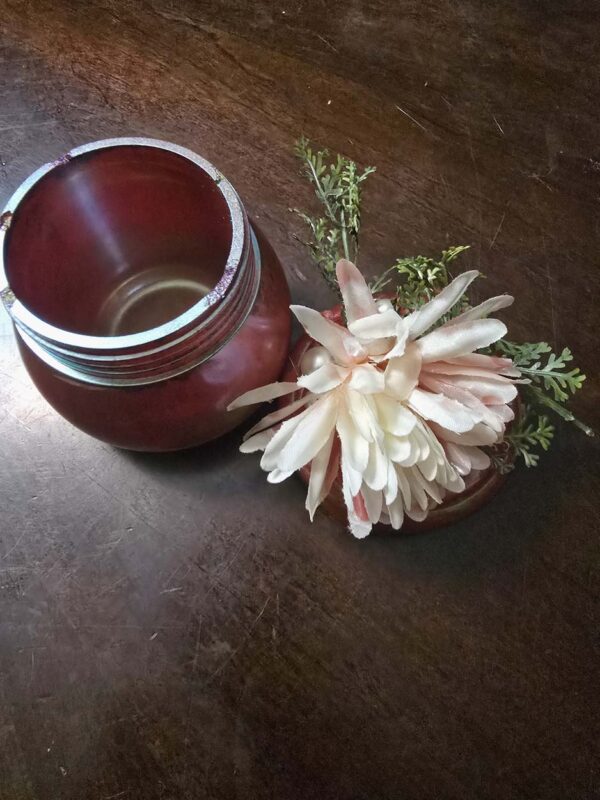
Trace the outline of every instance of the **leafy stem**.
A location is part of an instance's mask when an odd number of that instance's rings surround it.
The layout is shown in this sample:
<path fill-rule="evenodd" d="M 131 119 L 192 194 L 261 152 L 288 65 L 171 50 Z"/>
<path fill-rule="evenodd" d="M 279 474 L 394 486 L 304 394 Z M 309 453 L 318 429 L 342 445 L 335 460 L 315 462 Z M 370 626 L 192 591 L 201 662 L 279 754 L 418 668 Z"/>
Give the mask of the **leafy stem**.
<path fill-rule="evenodd" d="M 310 237 L 306 243 L 322 275 L 330 287 L 339 292 L 335 276 L 335 265 L 341 257 L 357 262 L 358 254 L 362 185 L 375 168 L 367 167 L 361 174 L 355 162 L 341 155 L 332 160 L 327 150 L 313 151 L 308 140 L 303 137 L 296 142 L 295 153 L 302 163 L 304 173 L 314 187 L 316 195 L 324 210 L 324 217 L 314 217 L 295 208 L 290 209 L 300 216 L 309 229 Z"/>

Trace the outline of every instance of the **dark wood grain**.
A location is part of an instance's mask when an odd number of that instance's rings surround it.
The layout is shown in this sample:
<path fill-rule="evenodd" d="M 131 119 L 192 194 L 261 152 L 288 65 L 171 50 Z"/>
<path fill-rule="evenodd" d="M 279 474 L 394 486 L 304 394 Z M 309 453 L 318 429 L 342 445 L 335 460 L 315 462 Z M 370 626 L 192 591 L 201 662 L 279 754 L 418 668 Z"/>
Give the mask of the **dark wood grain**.
<path fill-rule="evenodd" d="M 2 317 L 0 351 L 0 800 L 263 798 L 318 800 L 461 798 L 530 800 L 598 797 L 598 443 L 564 427 L 538 470 L 517 472 L 487 509 L 465 522 L 430 535 L 353 540 L 326 518 L 307 524 L 300 481 L 268 486 L 254 458 L 237 455 L 237 433 L 204 450 L 159 457 L 126 454 L 85 437 L 55 415 L 33 389 L 18 359 L 6 317 Z M 559 347 L 569 343 L 590 378 L 574 409 L 599 427 L 598 334 L 600 155 L 600 16 L 597 3 L 464 0 L 340 0 L 299 2 L 3 0 L 0 6 L 0 201 L 36 167 L 78 144 L 114 135 L 148 134 L 189 146 L 217 164 L 235 185 L 279 252 L 296 299 L 326 306 L 330 300 L 292 234 L 298 228 L 287 207 L 311 202 L 291 153 L 291 141 L 302 131 L 321 144 L 379 167 L 366 193 L 362 267 L 375 273 L 399 254 L 437 251 L 446 244 L 472 243 L 471 262 L 487 274 L 485 293 L 510 290 L 519 300 L 506 315 L 515 338 L 547 339 Z"/>

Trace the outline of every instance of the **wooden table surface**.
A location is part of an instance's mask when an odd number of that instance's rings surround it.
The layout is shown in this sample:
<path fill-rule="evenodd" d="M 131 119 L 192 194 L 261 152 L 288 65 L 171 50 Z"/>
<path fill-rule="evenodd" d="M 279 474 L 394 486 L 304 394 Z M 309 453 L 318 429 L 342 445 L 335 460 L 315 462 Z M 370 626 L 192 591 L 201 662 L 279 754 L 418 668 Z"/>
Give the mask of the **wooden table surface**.
<path fill-rule="evenodd" d="M 471 798 L 579 800 L 598 797 L 598 441 L 561 426 L 555 445 L 536 470 L 519 470 L 488 508 L 462 524 L 425 536 L 376 536 L 360 542 L 320 515 L 311 527 L 304 510 L 304 487 L 296 480 L 270 487 L 254 458 L 237 454 L 239 432 L 201 450 L 167 456 L 131 455 L 90 439 L 59 418 L 35 392 L 17 356 L 8 320 L 3 315 L 0 342 L 0 800 L 194 800 L 201 798 L 320 800 Z M 600 239 L 600 15 L 597 3 L 466 0 L 254 0 L 101 0 L 4 0 L 0 5 L 0 200 L 4 200 L 35 167 L 86 141 L 121 135 L 150 135 L 191 147 L 217 165 L 233 182 L 284 261 L 294 299 L 323 307 L 331 301 L 294 234 L 300 230 L 287 207 L 311 204 L 311 195 L 292 156 L 292 141 L 303 132 L 320 144 L 379 167 L 366 192 L 362 266 L 373 274 L 401 254 L 436 253 L 449 244 L 472 244 L 469 261 L 488 276 L 481 293 L 512 292 L 519 300 L 506 314 L 514 338 L 570 346 L 589 378 L 573 409 L 600 428 L 597 315 Z"/>

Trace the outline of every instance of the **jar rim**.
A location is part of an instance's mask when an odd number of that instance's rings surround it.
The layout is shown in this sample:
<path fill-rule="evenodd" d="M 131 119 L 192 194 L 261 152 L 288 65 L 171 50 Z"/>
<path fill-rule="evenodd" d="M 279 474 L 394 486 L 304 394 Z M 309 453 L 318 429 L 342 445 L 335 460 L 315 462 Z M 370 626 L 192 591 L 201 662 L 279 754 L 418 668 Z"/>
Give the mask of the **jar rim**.
<path fill-rule="evenodd" d="M 44 339 L 69 347 L 93 350 L 130 350 L 168 338 L 180 332 L 218 305 L 228 291 L 235 279 L 242 260 L 246 237 L 246 221 L 244 209 L 237 193 L 230 182 L 212 164 L 189 149 L 163 140 L 144 137 L 118 137 L 88 143 L 72 149 L 67 154 L 38 168 L 20 185 L 7 202 L 0 216 L 0 268 L 0 295 L 15 324 Z M 100 336 L 78 333 L 50 324 L 36 315 L 15 297 L 8 282 L 5 264 L 5 238 L 12 217 L 21 202 L 37 183 L 52 170 L 82 155 L 98 150 L 126 146 L 145 147 L 169 151 L 190 161 L 210 177 L 223 197 L 229 210 L 231 226 L 231 245 L 220 279 L 210 292 L 181 314 L 162 324 L 136 333 L 111 336 Z"/>

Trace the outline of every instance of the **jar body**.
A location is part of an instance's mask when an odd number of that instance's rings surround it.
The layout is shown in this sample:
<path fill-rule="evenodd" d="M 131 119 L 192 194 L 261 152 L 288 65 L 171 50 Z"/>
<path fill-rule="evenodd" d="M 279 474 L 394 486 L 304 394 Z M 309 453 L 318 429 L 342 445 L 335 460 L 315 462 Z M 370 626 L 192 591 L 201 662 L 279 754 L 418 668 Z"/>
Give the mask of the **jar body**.
<path fill-rule="evenodd" d="M 279 261 L 263 234 L 253 225 L 260 256 L 260 282 L 255 301 L 240 328 L 220 349 L 200 364 L 176 376 L 143 385 L 121 386 L 95 385 L 61 373 L 43 360 L 30 348 L 17 331 L 17 339 L 22 358 L 31 377 L 40 392 L 56 411 L 81 430 L 114 446 L 141 451 L 167 451 L 193 447 L 221 436 L 240 424 L 252 411 L 244 408 L 229 413 L 226 406 L 244 391 L 277 380 L 287 356 L 290 336 L 289 290 Z"/>

